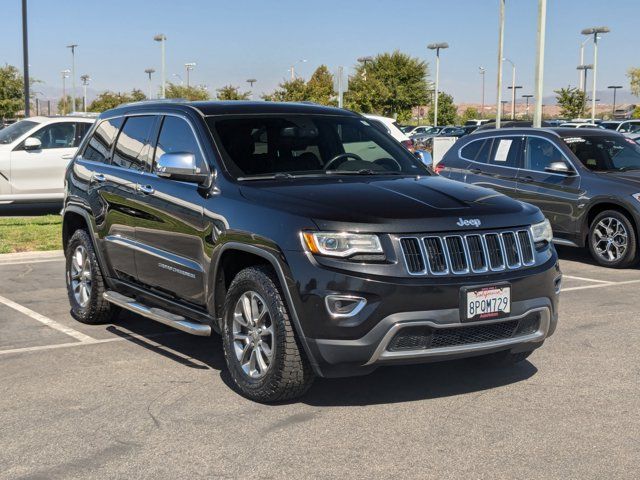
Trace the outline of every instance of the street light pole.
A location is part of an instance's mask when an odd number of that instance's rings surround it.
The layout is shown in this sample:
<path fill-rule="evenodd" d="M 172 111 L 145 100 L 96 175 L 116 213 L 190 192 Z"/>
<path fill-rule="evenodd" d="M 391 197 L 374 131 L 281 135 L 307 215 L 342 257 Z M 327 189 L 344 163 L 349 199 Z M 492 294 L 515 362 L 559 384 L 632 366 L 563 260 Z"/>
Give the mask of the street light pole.
<path fill-rule="evenodd" d="M 67 108 L 66 87 L 66 80 L 69 76 L 70 70 L 66 69 L 61 72 L 62 78 L 62 88 L 63 110 L 63 114 L 67 113 Z"/>
<path fill-rule="evenodd" d="M 28 44 L 27 17 L 27 0 L 22 0 L 22 24 L 23 46 L 23 59 L 24 103 L 25 118 L 30 116 L 30 94 L 29 90 L 30 86 L 29 71 Z"/>
<path fill-rule="evenodd" d="M 300 63 L 306 63 L 307 61 L 307 59 L 300 59 L 295 63 L 291 65 L 290 69 L 291 77 L 291 81 L 295 80 L 295 65 L 299 64 Z"/>
<path fill-rule="evenodd" d="M 448 43 L 444 42 L 439 43 L 433 43 L 428 45 L 427 48 L 436 51 L 436 79 L 435 83 L 434 106 L 434 126 L 438 126 L 438 108 L 439 86 L 439 76 L 440 54 L 440 50 L 445 49 L 449 47 Z"/>
<path fill-rule="evenodd" d="M 91 80 L 89 75 L 85 74 L 80 77 L 83 87 L 83 110 L 86 114 L 87 108 L 87 86 Z"/>
<path fill-rule="evenodd" d="M 546 14 L 547 0 L 539 0 L 538 8 L 537 47 L 536 76 L 535 74 L 535 90 L 534 94 L 535 98 L 535 110 L 533 126 L 537 128 L 541 128 L 543 113 L 543 108 L 542 104 L 543 90 L 544 62 L 546 27 Z"/>
<path fill-rule="evenodd" d="M 165 58 L 165 44 L 167 37 L 163 34 L 159 34 L 153 37 L 154 41 L 161 42 L 161 97 L 162 99 L 166 98 L 166 81 Z"/>
<path fill-rule="evenodd" d="M 511 119 L 514 120 L 516 119 L 516 91 L 523 88 L 522 86 L 513 85 L 513 86 L 508 87 L 508 89 L 512 90 L 512 110 Z"/>
<path fill-rule="evenodd" d="M 590 65 L 587 65 L 582 64 L 577 66 L 577 70 L 581 70 L 584 71 L 580 74 L 581 78 L 581 82 L 580 83 L 585 87 L 581 87 L 581 91 L 586 92 L 587 76 L 588 70 L 593 69 L 593 65 L 589 64 Z"/>
<path fill-rule="evenodd" d="M 608 86 L 608 88 L 613 90 L 613 101 L 612 112 L 612 116 L 615 115 L 616 99 L 616 94 L 617 90 L 622 88 L 622 86 L 615 85 L 612 85 Z"/>
<path fill-rule="evenodd" d="M 148 68 L 143 71 L 148 75 L 148 97 L 150 101 L 152 98 L 152 74 L 155 73 L 155 69 L 151 68 Z"/>
<path fill-rule="evenodd" d="M 534 96 L 530 94 L 526 94 L 521 96 L 526 99 L 526 113 L 525 113 L 527 120 L 529 117 L 529 99 L 533 97 Z"/>
<path fill-rule="evenodd" d="M 185 63 L 186 77 L 186 84 L 188 88 L 190 85 L 190 71 L 193 70 L 196 65 L 196 63 L 194 62 L 188 62 L 190 63 Z"/>
<path fill-rule="evenodd" d="M 73 44 L 66 46 L 71 50 L 72 58 L 71 76 L 72 80 L 72 112 L 76 110 L 76 94 L 75 71 L 75 50 L 78 45 L 76 44 Z"/>
<path fill-rule="evenodd" d="M 502 68 L 503 64 L 502 60 L 503 56 L 504 40 L 505 9 L 505 0 L 499 0 L 500 4 L 499 11 L 499 33 L 498 56 L 497 88 L 496 103 L 496 120 L 495 124 L 497 129 L 501 127 L 501 120 L 502 114 L 501 110 L 502 96 Z"/>
<path fill-rule="evenodd" d="M 596 97 L 597 75 L 597 61 L 598 39 L 598 35 L 602 33 L 607 33 L 611 30 L 607 27 L 603 26 L 601 27 L 596 27 L 584 29 L 580 32 L 584 35 L 590 36 L 593 35 L 594 49 L 593 71 L 592 92 L 591 122 L 595 124 Z"/>
<path fill-rule="evenodd" d="M 258 81 L 254 78 L 251 78 L 245 81 L 248 83 L 249 83 L 251 89 L 250 93 L 250 97 L 252 101 L 253 99 L 253 85 Z"/>
<path fill-rule="evenodd" d="M 479 72 L 481 76 L 482 80 L 482 93 L 481 108 L 481 112 L 480 117 L 484 119 L 485 103 L 485 77 L 486 69 L 483 67 L 479 67 Z"/>
<path fill-rule="evenodd" d="M 515 86 L 516 78 L 516 68 L 515 64 L 511 60 L 507 58 L 503 58 L 503 61 L 505 61 L 511 64 L 512 68 L 512 84 L 510 88 L 512 91 L 512 110 L 511 119 L 515 121 L 515 108 L 516 88 L 516 84 Z"/>
<path fill-rule="evenodd" d="M 584 47 L 586 43 L 590 40 L 589 36 L 588 38 L 581 42 L 580 49 L 580 61 L 579 65 L 584 65 Z M 579 76 L 579 80 L 580 90 L 585 91 L 586 91 L 586 82 L 585 77 L 583 77 L 580 73 Z"/>

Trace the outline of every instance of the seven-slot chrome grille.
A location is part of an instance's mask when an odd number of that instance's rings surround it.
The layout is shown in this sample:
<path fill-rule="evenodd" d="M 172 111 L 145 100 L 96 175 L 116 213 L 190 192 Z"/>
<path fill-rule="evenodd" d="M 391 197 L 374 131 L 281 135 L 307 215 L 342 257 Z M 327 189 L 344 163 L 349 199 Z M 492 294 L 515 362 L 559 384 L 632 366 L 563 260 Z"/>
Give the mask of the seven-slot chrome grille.
<path fill-rule="evenodd" d="M 436 234 L 409 236 L 400 237 L 400 244 L 408 273 L 412 275 L 458 275 L 462 274 L 496 272 L 519 269 L 535 264 L 535 253 L 530 231 L 526 229 L 478 233 L 452 234 Z"/>

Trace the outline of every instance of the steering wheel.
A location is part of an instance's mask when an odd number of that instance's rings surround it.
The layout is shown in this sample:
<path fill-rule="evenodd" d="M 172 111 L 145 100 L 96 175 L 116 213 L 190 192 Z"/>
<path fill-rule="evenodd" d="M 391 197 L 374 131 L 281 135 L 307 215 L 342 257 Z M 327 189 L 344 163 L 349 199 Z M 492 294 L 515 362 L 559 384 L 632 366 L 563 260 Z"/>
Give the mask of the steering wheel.
<path fill-rule="evenodd" d="M 352 153 L 343 153 L 337 155 L 327 162 L 328 163 L 324 166 L 324 170 L 329 170 L 330 165 L 331 166 L 339 160 L 343 159 L 352 158 L 358 161 L 364 161 L 361 157 L 356 154 Z"/>
<path fill-rule="evenodd" d="M 402 167 L 398 161 L 393 158 L 387 157 L 383 157 L 372 162 L 383 167 L 388 170 L 393 171 L 402 171 Z M 387 167 L 391 167 L 392 168 L 387 168 Z"/>

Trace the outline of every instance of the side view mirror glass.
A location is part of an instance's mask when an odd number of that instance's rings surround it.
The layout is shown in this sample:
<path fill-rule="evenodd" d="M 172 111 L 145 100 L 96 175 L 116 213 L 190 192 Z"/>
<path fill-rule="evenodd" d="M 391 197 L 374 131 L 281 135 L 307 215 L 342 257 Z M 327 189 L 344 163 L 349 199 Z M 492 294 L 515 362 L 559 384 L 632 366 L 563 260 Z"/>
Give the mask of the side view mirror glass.
<path fill-rule="evenodd" d="M 41 149 L 42 145 L 41 141 L 37 138 L 33 137 L 30 137 L 25 140 L 24 145 L 24 149 L 27 150 L 37 150 Z"/>
<path fill-rule="evenodd" d="M 177 152 L 175 153 L 166 153 L 160 156 L 156 164 L 156 174 L 160 177 L 189 182 L 198 183 L 204 183 L 209 176 L 197 166 L 196 156 L 192 153 L 186 152 Z"/>
<path fill-rule="evenodd" d="M 558 162 L 553 162 L 548 165 L 544 170 L 551 173 L 557 173 L 569 175 L 573 173 L 572 169 L 563 161 L 556 161 Z"/>
<path fill-rule="evenodd" d="M 416 158 L 417 158 L 426 166 L 431 168 L 433 165 L 433 160 L 431 155 L 429 151 L 423 150 L 415 150 L 414 154 Z"/>

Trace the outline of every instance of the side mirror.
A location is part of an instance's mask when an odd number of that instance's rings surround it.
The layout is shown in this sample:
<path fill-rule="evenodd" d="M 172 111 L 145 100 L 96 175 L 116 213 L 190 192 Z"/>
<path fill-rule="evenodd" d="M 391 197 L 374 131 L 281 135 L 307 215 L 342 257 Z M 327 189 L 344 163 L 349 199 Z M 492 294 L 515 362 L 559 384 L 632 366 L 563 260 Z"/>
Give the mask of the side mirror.
<path fill-rule="evenodd" d="M 38 138 L 32 137 L 28 137 L 24 142 L 24 150 L 39 150 L 42 148 L 42 144 L 40 140 Z"/>
<path fill-rule="evenodd" d="M 425 165 L 430 168 L 434 167 L 433 166 L 433 160 L 431 155 L 429 151 L 423 150 L 415 150 L 414 155 L 417 158 Z"/>
<path fill-rule="evenodd" d="M 556 173 L 560 174 L 571 175 L 574 171 L 563 161 L 551 162 L 546 168 L 545 166 L 545 171 L 552 173 Z"/>
<path fill-rule="evenodd" d="M 201 184 L 207 180 L 208 176 L 205 172 L 204 174 L 197 165 L 196 159 L 194 153 L 182 152 L 175 153 L 166 153 L 160 156 L 156 164 L 156 174 L 160 177 Z"/>

